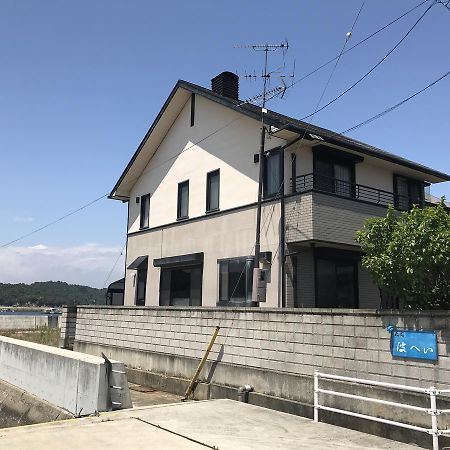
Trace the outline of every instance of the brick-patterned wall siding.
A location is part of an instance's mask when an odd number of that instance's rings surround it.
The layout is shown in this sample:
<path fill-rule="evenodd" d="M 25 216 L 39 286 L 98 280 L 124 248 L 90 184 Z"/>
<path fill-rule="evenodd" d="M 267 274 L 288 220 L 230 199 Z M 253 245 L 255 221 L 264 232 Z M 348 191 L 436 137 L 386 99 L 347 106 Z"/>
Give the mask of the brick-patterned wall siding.
<path fill-rule="evenodd" d="M 351 245 L 357 245 L 355 238 L 356 231 L 361 228 L 369 217 L 381 217 L 386 215 L 386 208 L 346 198 L 315 192 L 310 192 L 289 198 L 286 202 L 286 242 L 290 243 L 306 241 L 314 239 L 329 242 L 341 243 Z"/>
<path fill-rule="evenodd" d="M 286 200 L 285 210 L 286 226 L 286 231 L 285 238 L 287 243 L 305 241 L 313 239 L 313 230 L 312 197 L 312 193 L 307 193 L 294 197 L 292 197 Z"/>
<path fill-rule="evenodd" d="M 338 374 L 413 385 L 450 385 L 450 312 L 427 313 L 423 312 L 376 312 L 372 310 L 336 310 L 302 309 L 277 310 L 196 308 L 78 307 L 76 334 L 76 341 L 184 357 L 200 358 L 216 325 L 222 328 L 209 360 L 215 360 L 221 347 L 223 354 L 221 362 L 300 375 L 312 375 L 315 369 Z M 434 330 L 438 332 L 439 361 L 435 364 L 430 362 L 394 360 L 390 353 L 390 336 L 385 328 L 389 324 L 400 328 Z"/>
<path fill-rule="evenodd" d="M 356 245 L 355 236 L 356 231 L 361 228 L 369 217 L 381 217 L 386 215 L 387 208 L 340 197 L 317 193 L 313 193 L 313 231 L 314 239 L 347 244 L 352 245 Z"/>

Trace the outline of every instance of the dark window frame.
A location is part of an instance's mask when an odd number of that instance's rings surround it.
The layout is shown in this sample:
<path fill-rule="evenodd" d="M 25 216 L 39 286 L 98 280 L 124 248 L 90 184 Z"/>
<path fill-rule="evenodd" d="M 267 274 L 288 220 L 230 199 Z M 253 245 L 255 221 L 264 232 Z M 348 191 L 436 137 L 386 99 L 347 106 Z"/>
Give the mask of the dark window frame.
<path fill-rule="evenodd" d="M 263 167 L 263 198 L 265 199 L 276 198 L 281 196 L 281 192 L 283 187 L 283 175 L 284 153 L 280 146 L 266 151 L 264 154 L 264 157 L 262 161 Z M 268 174 L 267 172 L 268 168 L 267 159 L 272 157 L 277 157 L 278 159 L 280 179 L 280 185 L 277 192 L 273 192 L 267 193 Z"/>
<path fill-rule="evenodd" d="M 185 181 L 178 183 L 178 187 L 177 206 L 177 221 L 189 219 L 189 180 L 185 180 Z M 187 187 L 186 209 L 186 215 L 182 215 L 182 209 L 181 198 L 182 190 L 186 185 Z"/>
<path fill-rule="evenodd" d="M 313 183 L 314 189 L 338 195 L 342 195 L 337 192 L 337 185 L 336 181 L 340 181 L 336 177 L 336 172 L 335 165 L 347 166 L 350 170 L 350 185 L 349 196 L 343 195 L 343 196 L 351 198 L 355 198 L 356 196 L 355 188 L 356 182 L 356 161 L 345 156 L 341 157 L 338 155 L 331 154 L 327 152 L 313 152 Z M 324 189 L 323 184 L 319 183 L 319 179 L 321 175 L 317 167 L 319 161 L 326 163 L 331 165 L 331 171 L 330 184 L 331 188 L 330 190 Z"/>
<path fill-rule="evenodd" d="M 150 193 L 144 195 L 140 197 L 140 230 L 149 228 L 150 210 Z M 148 206 L 147 210 L 147 214 L 145 217 L 145 209 L 146 205 Z"/>
<path fill-rule="evenodd" d="M 192 264 L 161 267 L 160 274 L 159 306 L 170 307 L 174 307 L 179 306 L 174 304 L 174 293 L 172 289 L 173 285 L 173 281 L 172 276 L 178 272 L 188 269 L 190 278 L 189 283 L 189 307 L 201 307 L 203 303 L 203 270 L 204 266 L 202 262 L 201 264 Z M 192 283 L 194 274 L 193 270 L 199 271 L 200 278 L 196 281 L 199 281 L 198 304 L 193 304 L 194 300 L 191 295 L 192 293 Z M 169 288 L 167 300 L 168 300 L 168 304 L 163 304 L 163 293 L 162 291 L 164 285 Z M 169 275 L 170 282 L 169 286 L 166 286 L 165 279 Z"/>
<path fill-rule="evenodd" d="M 140 268 L 137 269 L 136 274 L 136 279 L 135 300 L 135 305 L 138 306 L 145 306 L 146 295 L 147 287 L 148 267 L 146 264 L 144 267 Z M 143 293 L 143 297 L 142 300 L 139 296 L 139 288 L 140 276 L 145 273 L 144 284 Z"/>
<path fill-rule="evenodd" d="M 191 101 L 190 120 L 190 125 L 192 128 L 195 124 L 195 95 L 193 92 L 191 95 Z"/>
<path fill-rule="evenodd" d="M 215 170 L 207 173 L 206 188 L 206 213 L 219 211 L 220 209 L 220 168 Z M 215 176 L 219 177 L 218 178 L 217 203 L 217 207 L 213 208 L 211 208 L 211 179 Z"/>
<path fill-rule="evenodd" d="M 423 207 L 425 202 L 425 184 L 423 181 L 415 179 L 403 175 L 397 174 L 393 174 L 394 200 L 394 208 L 404 211 L 410 210 L 414 204 L 418 204 L 421 207 Z M 408 186 L 408 192 L 407 199 L 404 200 L 408 202 L 408 208 L 406 209 L 402 208 L 401 206 L 398 189 L 398 179 L 402 179 L 406 181 Z M 417 189 L 418 187 L 419 194 L 419 198 L 413 198 L 412 191 L 414 184 Z M 418 202 L 415 201 L 418 200 Z"/>
<path fill-rule="evenodd" d="M 252 296 L 253 280 L 254 256 L 241 256 L 239 257 L 225 258 L 217 260 L 218 279 L 217 300 L 217 306 L 233 307 L 244 306 L 253 306 L 253 302 L 251 300 Z M 244 272 L 239 275 L 238 282 L 240 282 L 241 276 L 244 275 L 245 301 L 232 301 L 231 296 L 235 294 L 237 283 L 233 286 L 231 286 L 231 291 L 229 283 L 226 288 L 227 290 L 227 300 L 222 300 L 222 289 L 221 264 L 242 263 L 246 266 Z M 230 281 L 228 277 L 228 284 Z"/>

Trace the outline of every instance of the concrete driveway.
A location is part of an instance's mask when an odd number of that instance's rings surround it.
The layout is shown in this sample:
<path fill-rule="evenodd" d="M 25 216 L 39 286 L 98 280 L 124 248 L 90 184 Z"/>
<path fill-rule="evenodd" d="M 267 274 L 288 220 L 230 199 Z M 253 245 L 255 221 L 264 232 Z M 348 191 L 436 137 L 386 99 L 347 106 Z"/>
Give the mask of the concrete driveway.
<path fill-rule="evenodd" d="M 418 450 L 416 446 L 409 445 L 322 423 L 315 423 L 308 419 L 230 400 L 209 400 L 211 401 L 180 403 L 146 407 L 101 414 L 100 416 L 0 430 L 0 448 L 11 450 L 46 450 L 53 448 L 60 450 L 97 449 L 167 449 L 182 450 L 213 448 L 223 450 L 289 449 L 322 450 L 338 449 L 357 450 L 378 450 L 382 449 L 403 450 Z"/>

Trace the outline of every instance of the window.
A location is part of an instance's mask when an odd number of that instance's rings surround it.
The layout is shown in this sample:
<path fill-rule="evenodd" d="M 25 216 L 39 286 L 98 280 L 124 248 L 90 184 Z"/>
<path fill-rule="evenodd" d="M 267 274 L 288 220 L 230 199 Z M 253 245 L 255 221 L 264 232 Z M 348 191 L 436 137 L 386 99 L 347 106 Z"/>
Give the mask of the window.
<path fill-rule="evenodd" d="M 402 176 L 394 175 L 395 208 L 405 211 L 411 209 L 414 204 L 422 206 L 424 202 L 424 186 L 423 182 L 416 180 L 407 178 Z"/>
<path fill-rule="evenodd" d="M 178 190 L 177 213 L 177 220 L 188 218 L 188 214 L 189 192 L 189 182 L 188 180 L 178 184 Z"/>
<path fill-rule="evenodd" d="M 140 227 L 141 229 L 150 227 L 149 226 L 149 218 L 150 198 L 150 194 L 148 194 L 141 197 L 140 206 Z"/>
<path fill-rule="evenodd" d="M 216 170 L 207 174 L 207 178 L 206 201 L 206 210 L 207 212 L 219 210 L 219 203 L 220 181 L 220 171 Z"/>
<path fill-rule="evenodd" d="M 196 265 L 194 266 L 185 266 L 161 269 L 160 306 L 201 306 L 202 271 L 203 265 Z"/>
<path fill-rule="evenodd" d="M 266 153 L 263 160 L 264 167 L 263 168 L 263 179 L 264 197 L 269 197 L 278 195 L 280 193 L 282 186 L 282 153 L 278 148 Z"/>
<path fill-rule="evenodd" d="M 316 256 L 316 306 L 323 308 L 358 308 L 358 291 L 357 262 L 360 255 L 345 251 L 340 252 L 327 249 L 317 249 Z"/>
<path fill-rule="evenodd" d="M 219 297 L 218 306 L 248 306 L 252 300 L 252 285 L 253 277 L 254 257 L 244 257 L 222 260 L 218 260 L 219 278 Z"/>
<path fill-rule="evenodd" d="M 334 193 L 343 196 L 349 197 L 353 196 L 354 174 L 354 163 L 347 161 L 338 159 L 334 160 L 321 155 L 315 154 L 314 157 L 314 188 L 322 191 Z"/>
<path fill-rule="evenodd" d="M 136 305 L 139 306 L 144 306 L 145 304 L 146 289 L 147 277 L 147 265 L 144 266 L 146 267 L 142 267 L 137 270 L 137 274 L 136 295 Z"/>
<path fill-rule="evenodd" d="M 193 92 L 191 95 L 191 112 L 190 121 L 190 125 L 192 128 L 195 124 L 195 95 Z"/>

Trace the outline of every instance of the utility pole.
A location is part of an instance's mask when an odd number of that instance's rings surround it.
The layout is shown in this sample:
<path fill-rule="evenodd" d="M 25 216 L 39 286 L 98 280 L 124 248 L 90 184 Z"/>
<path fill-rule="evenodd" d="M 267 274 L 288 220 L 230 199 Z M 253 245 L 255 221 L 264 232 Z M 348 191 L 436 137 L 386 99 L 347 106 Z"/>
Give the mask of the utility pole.
<path fill-rule="evenodd" d="M 266 130 L 265 125 L 266 103 L 268 96 L 275 92 L 275 94 L 282 93 L 286 90 L 286 86 L 276 88 L 269 91 L 267 89 L 269 80 L 272 73 L 268 71 L 268 55 L 269 51 L 275 51 L 281 49 L 286 52 L 289 47 L 288 41 L 280 44 L 260 44 L 244 46 L 250 48 L 256 51 L 264 51 L 264 71 L 260 77 L 263 79 L 263 94 L 257 97 L 262 97 L 261 114 L 261 129 L 259 151 L 259 165 L 258 188 L 257 211 L 256 222 L 255 245 L 255 256 L 253 274 L 253 279 L 252 302 L 257 305 L 261 302 L 259 296 L 260 264 L 261 242 L 261 222 L 263 187 Z M 256 79 L 258 75 L 245 75 L 245 78 Z M 281 188 L 284 189 L 284 179 Z M 286 282 L 282 279 L 282 283 Z"/>

